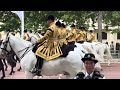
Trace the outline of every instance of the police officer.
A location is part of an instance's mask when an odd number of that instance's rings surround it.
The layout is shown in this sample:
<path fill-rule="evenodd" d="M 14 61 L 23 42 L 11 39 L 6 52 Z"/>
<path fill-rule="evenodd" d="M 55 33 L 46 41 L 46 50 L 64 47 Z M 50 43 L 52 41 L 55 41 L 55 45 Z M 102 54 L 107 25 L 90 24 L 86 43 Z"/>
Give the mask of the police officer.
<path fill-rule="evenodd" d="M 82 60 L 84 63 L 85 68 L 86 70 L 82 72 L 80 72 L 73 78 L 76 79 L 105 79 L 104 75 L 101 74 L 99 70 L 98 72 L 96 68 L 95 70 L 95 65 L 98 61 L 97 59 L 96 61 L 94 54 L 90 53 L 86 53 L 88 54 L 85 54 L 84 58 L 82 58 Z"/>

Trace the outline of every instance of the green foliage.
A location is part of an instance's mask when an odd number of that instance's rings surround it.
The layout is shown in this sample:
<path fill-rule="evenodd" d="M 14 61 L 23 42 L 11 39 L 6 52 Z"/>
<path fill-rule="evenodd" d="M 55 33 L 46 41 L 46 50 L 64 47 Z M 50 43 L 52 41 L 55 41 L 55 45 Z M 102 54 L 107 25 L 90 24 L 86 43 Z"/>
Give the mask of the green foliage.
<path fill-rule="evenodd" d="M 16 30 L 21 29 L 20 25 L 21 23 L 19 18 L 16 14 L 9 11 L 0 11 L 0 18 L 1 16 L 0 21 L 1 22 L 5 24 L 0 25 L 1 29 L 0 27 L 0 31 L 2 31 L 9 28 L 13 31 Z"/>
<path fill-rule="evenodd" d="M 29 29 L 32 29 L 36 31 L 38 29 L 40 29 L 40 23 L 43 28 L 41 28 L 45 31 L 47 27 L 47 23 L 46 19 L 48 15 L 53 15 L 57 18 L 55 19 L 61 19 L 65 21 L 67 25 L 69 25 L 75 22 L 76 19 L 77 23 L 77 27 L 81 26 L 79 25 L 84 25 L 84 24 L 87 19 L 86 17 L 88 17 L 88 13 L 90 12 L 84 11 L 25 11 L 25 27 Z"/>
<path fill-rule="evenodd" d="M 86 26 L 85 24 L 85 23 L 87 20 L 87 19 L 91 18 L 93 22 L 93 24 L 97 22 L 96 21 L 98 15 L 98 11 L 25 11 L 25 21 L 24 19 L 25 23 L 25 29 L 26 27 L 29 31 L 30 29 L 36 31 L 39 29 L 44 30 L 42 31 L 46 31 L 48 26 L 47 27 L 47 22 L 46 20 L 48 15 L 53 15 L 57 18 L 55 19 L 61 19 L 65 21 L 67 25 L 69 25 L 75 22 L 76 19 L 77 23 L 76 24 L 78 28 L 79 26 L 83 25 L 89 28 L 89 26 L 87 23 Z M 0 26 L 0 31 L 2 31 L 8 28 L 10 28 L 12 31 L 17 30 L 21 30 L 21 24 L 20 20 L 16 14 L 11 12 L 12 11 L 0 11 L 0 22 L 5 23 L 1 25 Z M 106 25 L 105 27 L 107 30 L 109 26 L 120 26 L 120 11 L 103 11 L 103 21 Z M 114 33 L 120 32 L 119 29 L 114 29 L 113 32 Z"/>

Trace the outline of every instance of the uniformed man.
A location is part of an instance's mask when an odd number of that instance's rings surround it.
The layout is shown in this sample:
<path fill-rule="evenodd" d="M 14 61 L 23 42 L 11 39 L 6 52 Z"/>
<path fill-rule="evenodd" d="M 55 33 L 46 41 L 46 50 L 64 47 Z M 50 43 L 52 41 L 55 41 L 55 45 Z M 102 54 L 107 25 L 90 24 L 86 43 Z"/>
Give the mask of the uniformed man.
<path fill-rule="evenodd" d="M 75 24 L 71 25 L 71 29 L 72 29 L 68 34 L 68 36 L 66 37 L 68 44 L 73 45 L 74 45 L 74 44 L 76 41 L 77 30 L 75 25 L 73 25 Z"/>
<path fill-rule="evenodd" d="M 82 72 L 80 72 L 73 78 L 76 79 L 105 79 L 104 75 L 101 74 L 99 70 L 98 72 L 96 68 L 95 70 L 95 65 L 98 61 L 97 59 L 96 61 L 94 54 L 88 53 L 87 55 L 86 53 L 83 59 L 82 57 L 82 61 L 84 62 L 84 64 L 86 70 Z"/>
<path fill-rule="evenodd" d="M 24 32 L 23 39 L 27 41 L 29 41 L 29 34 L 27 33 L 27 29 L 25 29 Z"/>
<path fill-rule="evenodd" d="M 87 32 L 86 27 L 83 26 L 82 31 L 83 29 L 84 38 L 83 36 L 84 41 L 87 41 Z"/>
<path fill-rule="evenodd" d="M 57 28 L 58 26 L 59 34 L 59 39 L 58 37 L 60 46 L 62 53 L 63 54 L 59 57 L 66 57 L 70 51 L 74 51 L 74 47 L 76 47 L 76 45 L 74 45 L 70 44 L 72 45 L 68 44 L 68 43 L 66 39 L 67 34 L 66 25 L 65 27 L 64 23 L 60 23 L 59 21 L 57 22 L 56 23 Z"/>
<path fill-rule="evenodd" d="M 64 24 L 59 22 L 60 21 L 56 22 L 56 26 L 58 27 L 59 35 L 59 41 L 60 47 L 62 47 L 64 43 L 65 44 L 67 45 L 66 36 L 67 36 L 67 32 Z"/>
<path fill-rule="evenodd" d="M 38 74 L 36 75 L 40 75 L 40 71 L 41 71 L 40 69 L 42 68 L 43 60 L 44 59 L 48 61 L 52 59 L 56 58 L 62 55 L 61 49 L 60 47 L 58 37 L 59 39 L 59 34 L 58 29 L 54 22 L 55 19 L 53 15 L 49 15 L 47 20 L 49 27 L 47 31 L 42 38 L 38 39 L 37 41 L 38 45 L 37 43 L 35 47 L 39 45 L 38 49 L 36 50 L 32 50 L 35 51 L 35 55 L 36 53 L 38 60 L 37 58 L 37 62 L 35 66 L 35 70 L 34 68 L 32 72 Z"/>
<path fill-rule="evenodd" d="M 88 37 L 87 41 L 90 42 L 96 42 L 95 38 L 95 34 L 94 34 L 93 30 L 90 30 L 90 37 Z"/>
<path fill-rule="evenodd" d="M 86 36 L 85 27 L 79 27 L 79 31 L 80 30 L 77 35 L 76 38 L 76 42 L 81 43 L 85 42 L 86 40 Z"/>

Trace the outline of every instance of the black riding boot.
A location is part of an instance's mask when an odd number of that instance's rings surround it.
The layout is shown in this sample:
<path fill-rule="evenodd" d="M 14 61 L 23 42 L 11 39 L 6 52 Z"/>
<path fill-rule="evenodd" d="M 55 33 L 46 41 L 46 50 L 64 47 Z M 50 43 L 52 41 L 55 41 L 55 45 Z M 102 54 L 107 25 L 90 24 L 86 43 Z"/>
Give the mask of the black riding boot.
<path fill-rule="evenodd" d="M 41 74 L 40 74 L 43 63 L 43 58 L 37 56 L 37 62 L 34 69 L 33 69 L 32 73 L 36 73 L 36 75 L 41 76 Z"/>
<path fill-rule="evenodd" d="M 38 47 L 39 43 L 35 43 L 37 44 L 33 47 L 32 51 L 35 53 Z"/>

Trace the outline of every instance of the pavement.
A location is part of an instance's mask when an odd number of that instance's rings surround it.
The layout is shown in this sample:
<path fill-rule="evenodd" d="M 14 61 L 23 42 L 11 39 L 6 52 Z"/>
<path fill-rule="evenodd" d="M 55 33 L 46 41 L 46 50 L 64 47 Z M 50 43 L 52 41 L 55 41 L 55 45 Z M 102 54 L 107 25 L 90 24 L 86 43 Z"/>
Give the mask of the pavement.
<path fill-rule="evenodd" d="M 103 69 L 104 70 L 100 73 L 103 73 L 105 75 L 106 79 L 120 79 L 120 63 L 112 63 L 110 67 L 108 67 L 106 63 L 102 64 L 101 65 Z M 19 64 L 18 63 L 15 69 L 16 73 L 15 71 L 15 74 L 11 75 L 9 75 L 10 71 L 10 66 L 9 66 L 7 71 L 6 72 L 5 71 L 6 75 L 5 79 L 25 79 L 25 75 L 24 72 L 20 71 L 19 73 L 17 70 L 19 68 Z M 43 79 L 58 79 L 58 76 L 43 76 L 42 80 Z M 0 71 L 0 76 L 1 78 L 2 74 Z M 36 77 L 33 78 L 36 79 Z"/>

